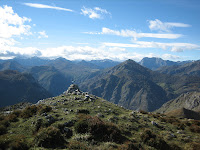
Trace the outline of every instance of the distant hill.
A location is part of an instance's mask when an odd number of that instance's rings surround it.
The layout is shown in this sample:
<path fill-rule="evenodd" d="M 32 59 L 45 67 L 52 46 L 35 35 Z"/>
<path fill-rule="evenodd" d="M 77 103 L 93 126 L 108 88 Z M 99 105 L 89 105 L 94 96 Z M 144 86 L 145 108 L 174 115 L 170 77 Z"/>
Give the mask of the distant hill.
<path fill-rule="evenodd" d="M 200 92 L 191 92 L 189 93 L 185 93 L 181 95 L 175 99 L 171 100 L 166 103 L 162 105 L 162 107 L 155 111 L 158 112 L 163 113 L 167 113 L 174 110 L 184 108 L 195 111 L 199 111 L 200 113 Z"/>
<path fill-rule="evenodd" d="M 51 61 L 52 60 L 46 59 L 42 59 L 38 57 L 25 58 L 21 58 L 15 57 L 17 58 L 12 59 L 22 65 L 27 67 L 38 66 L 45 65 Z"/>
<path fill-rule="evenodd" d="M 0 64 L 0 71 L 9 70 L 15 70 L 21 72 L 23 72 L 26 68 L 20 64 L 16 61 L 12 60 L 6 60 L 8 61 L 4 61 L 4 62 Z"/>
<path fill-rule="evenodd" d="M 191 62 L 189 61 L 180 61 L 176 62 L 167 60 L 160 59 L 162 58 L 152 57 L 153 58 L 144 57 L 139 63 L 139 64 L 152 70 L 157 70 L 157 69 L 165 66 L 169 67 L 167 66 L 181 65 Z"/>
<path fill-rule="evenodd" d="M 34 67 L 33 67 L 27 71 L 28 73 L 32 74 L 34 78 L 38 81 L 40 85 L 55 96 L 56 96 L 63 93 L 67 88 L 70 85 L 73 78 L 70 76 L 65 76 L 58 71 L 55 67 L 49 66 L 36 66 Z"/>
<path fill-rule="evenodd" d="M 161 73 L 172 75 L 176 75 L 181 76 L 185 75 L 196 76 L 200 77 L 200 60 L 199 60 L 197 61 L 196 61 L 185 64 L 178 66 L 171 66 L 159 68 L 157 71 Z"/>
<path fill-rule="evenodd" d="M 167 101 L 166 92 L 159 86 L 151 80 L 151 70 L 145 68 L 132 60 L 128 60 L 112 68 L 103 71 L 99 74 L 90 79 L 87 80 L 79 86 L 84 90 L 89 92 L 95 95 L 102 97 L 107 100 L 116 104 L 118 104 L 130 109 L 137 110 L 141 109 L 147 111 L 152 111 L 159 108 L 161 105 Z"/>
<path fill-rule="evenodd" d="M 152 70 L 155 70 L 163 66 L 168 66 L 177 65 L 177 63 L 172 61 L 166 60 L 160 59 L 162 58 L 152 57 L 153 58 L 144 57 L 139 63 L 139 64 Z"/>
<path fill-rule="evenodd" d="M 0 107 L 11 105 L 21 102 L 30 102 L 34 103 L 38 101 L 39 99 L 43 99 L 52 96 L 51 94 L 50 94 L 36 82 L 34 78 L 29 74 L 20 73 L 16 71 L 7 70 L 5 71 L 1 71 L 0 74 L 0 98 L 1 100 Z"/>
<path fill-rule="evenodd" d="M 119 64 L 120 64 L 120 62 L 114 61 L 107 59 L 103 59 L 105 60 L 93 60 L 89 61 L 89 62 L 98 66 L 105 69 L 106 68 L 114 67 L 115 66 Z"/>

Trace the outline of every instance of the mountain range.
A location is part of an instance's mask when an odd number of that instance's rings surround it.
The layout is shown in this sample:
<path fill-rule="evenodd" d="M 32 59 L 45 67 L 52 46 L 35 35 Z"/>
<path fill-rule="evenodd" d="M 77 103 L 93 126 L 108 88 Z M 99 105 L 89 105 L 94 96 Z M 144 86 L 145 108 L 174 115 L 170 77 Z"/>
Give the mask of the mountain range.
<path fill-rule="evenodd" d="M 131 60 L 126 61 L 121 63 L 109 60 L 76 61 L 67 60 L 63 58 L 59 58 L 52 60 L 43 60 L 40 58 L 34 58 L 19 60 L 23 58 L 17 58 L 13 60 L 2 61 L 0 64 L 0 69 L 4 70 L 8 69 L 15 70 L 25 73 L 31 74 L 34 78 L 43 88 L 54 96 L 61 95 L 72 82 L 78 84 L 82 90 L 101 97 L 109 101 L 129 109 L 136 110 L 154 111 L 170 100 L 173 100 L 177 98 L 182 94 L 189 92 L 200 92 L 200 80 L 199 73 L 200 67 L 199 61 L 175 62 L 167 61 L 157 58 L 145 58 L 141 61 L 144 66 L 148 61 L 152 64 L 156 63 L 158 66 L 163 66 L 155 71 L 150 70 L 151 66 L 145 67 Z M 31 60 L 36 60 L 36 62 L 31 62 Z"/>

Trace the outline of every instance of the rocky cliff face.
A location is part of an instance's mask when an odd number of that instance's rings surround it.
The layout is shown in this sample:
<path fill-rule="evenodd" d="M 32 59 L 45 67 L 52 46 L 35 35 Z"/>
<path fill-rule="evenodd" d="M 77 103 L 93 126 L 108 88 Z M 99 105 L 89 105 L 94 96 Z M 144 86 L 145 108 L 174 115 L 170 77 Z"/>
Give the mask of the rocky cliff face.
<path fill-rule="evenodd" d="M 151 70 L 148 69 L 143 67 L 135 62 L 131 60 L 128 60 L 112 68 L 107 70 L 87 81 L 82 84 L 81 85 L 81 89 L 88 91 L 93 94 L 102 97 L 107 100 L 116 104 L 118 104 L 130 109 L 137 110 L 141 109 L 147 111 L 152 111 L 158 108 L 164 103 L 168 100 L 167 99 L 165 91 L 159 86 L 151 80 Z"/>

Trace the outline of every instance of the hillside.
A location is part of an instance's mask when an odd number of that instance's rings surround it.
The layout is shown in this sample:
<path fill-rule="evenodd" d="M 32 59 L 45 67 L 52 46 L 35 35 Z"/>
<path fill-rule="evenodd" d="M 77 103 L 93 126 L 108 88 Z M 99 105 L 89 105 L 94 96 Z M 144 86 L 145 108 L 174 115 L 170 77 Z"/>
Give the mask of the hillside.
<path fill-rule="evenodd" d="M 0 74 L 0 101 L 1 99 L 0 107 L 11 105 L 21 102 L 31 102 L 33 103 L 38 101 L 38 100 L 46 98 L 51 96 L 45 89 L 40 86 L 30 74 L 23 74 L 16 71 L 7 70 L 5 71 L 1 71 Z"/>
<path fill-rule="evenodd" d="M 70 85 L 73 78 L 70 76 L 65 76 L 56 69 L 54 67 L 50 66 L 36 66 L 26 71 L 26 72 L 30 73 L 39 83 L 42 87 L 46 89 L 47 91 L 55 96 L 56 96 L 64 92 L 66 88 Z"/>
<path fill-rule="evenodd" d="M 143 67 L 132 60 L 128 60 L 112 68 L 103 71 L 97 75 L 87 80 L 79 86 L 85 91 L 88 91 L 93 94 L 101 97 L 109 101 L 123 106 L 129 109 L 137 110 L 141 109 L 147 111 L 152 111 L 159 108 L 161 105 L 167 101 L 166 92 L 159 86 L 151 80 L 151 70 Z"/>
<path fill-rule="evenodd" d="M 163 113 L 167 113 L 173 110 L 184 108 L 195 111 L 199 111 L 200 113 L 200 92 L 189 92 L 191 93 L 186 93 L 181 95 L 175 99 L 171 100 L 168 102 L 162 105 L 162 107 L 155 111 L 158 112 Z"/>
<path fill-rule="evenodd" d="M 79 87 L 72 85 L 65 94 L 40 101 L 35 105 L 29 106 L 23 109 L 17 110 L 16 109 L 10 114 L 0 116 L 0 147 L 3 149 L 18 149 L 22 150 L 33 149 L 68 149 L 66 150 L 77 149 L 92 150 L 96 149 L 105 150 L 111 149 L 122 150 L 129 150 L 150 149 L 154 150 L 158 149 L 167 150 L 182 149 L 187 150 L 188 148 L 192 150 L 198 149 L 200 146 L 200 138 L 199 134 L 200 130 L 200 122 L 191 120 L 174 118 L 163 115 L 149 113 L 143 112 L 131 111 L 93 95 L 87 95 L 87 93 L 83 93 L 77 88 Z"/>

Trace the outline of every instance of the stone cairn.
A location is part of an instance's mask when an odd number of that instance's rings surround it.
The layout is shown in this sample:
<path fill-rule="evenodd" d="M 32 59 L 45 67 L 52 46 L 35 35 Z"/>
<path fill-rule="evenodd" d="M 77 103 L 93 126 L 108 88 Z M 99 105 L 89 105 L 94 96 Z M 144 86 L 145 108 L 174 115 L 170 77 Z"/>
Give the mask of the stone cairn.
<path fill-rule="evenodd" d="M 77 87 L 79 86 L 75 84 L 71 84 L 67 91 L 63 93 L 66 95 L 71 95 L 69 94 L 78 95 L 82 95 L 86 97 L 82 100 L 86 101 L 90 100 L 88 101 L 93 101 L 96 99 L 94 98 L 90 96 L 89 96 L 88 92 L 84 92 L 80 91 L 79 87 Z M 76 97 L 75 96 L 75 100 L 80 100 L 80 98 Z"/>
<path fill-rule="evenodd" d="M 67 91 L 66 90 L 65 94 L 73 94 L 78 95 L 82 94 L 82 93 L 79 88 L 78 85 L 74 84 L 71 84 Z"/>

